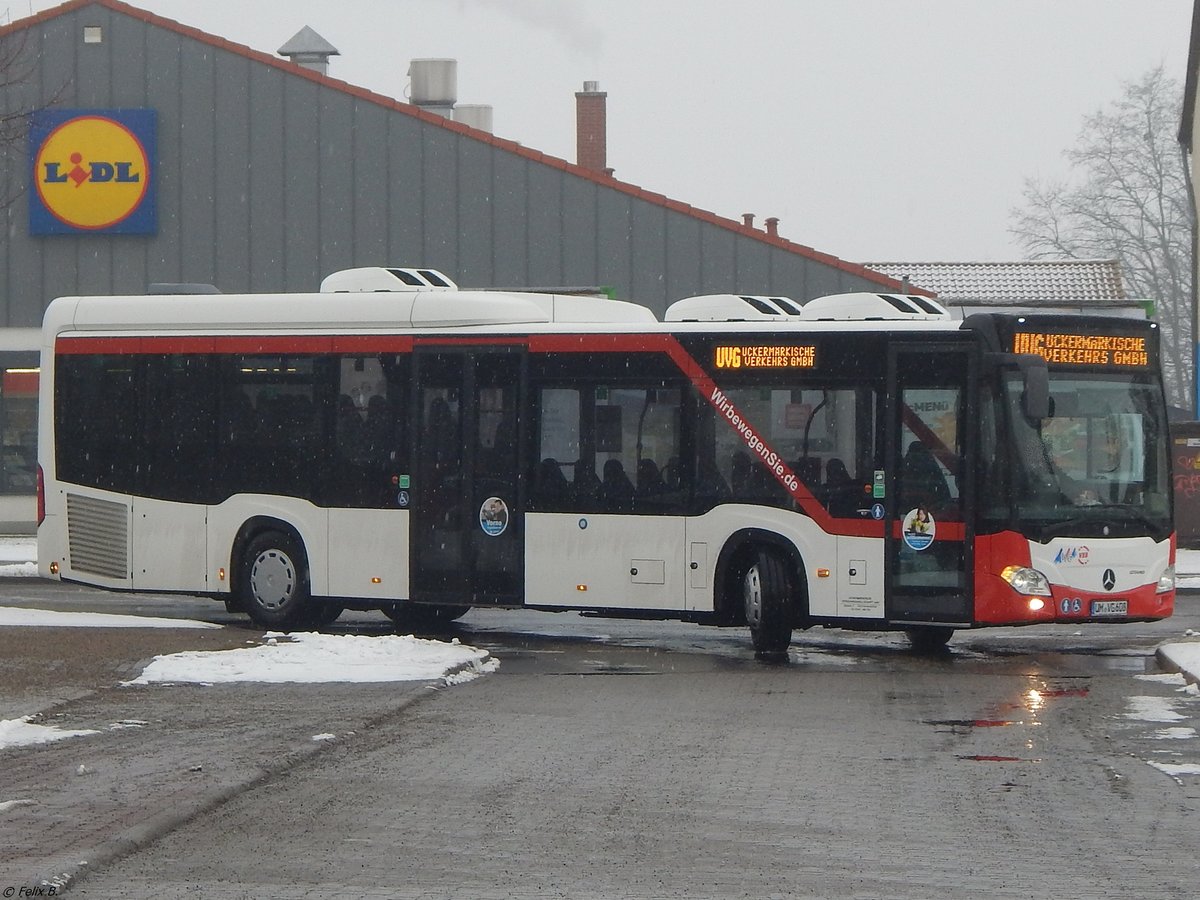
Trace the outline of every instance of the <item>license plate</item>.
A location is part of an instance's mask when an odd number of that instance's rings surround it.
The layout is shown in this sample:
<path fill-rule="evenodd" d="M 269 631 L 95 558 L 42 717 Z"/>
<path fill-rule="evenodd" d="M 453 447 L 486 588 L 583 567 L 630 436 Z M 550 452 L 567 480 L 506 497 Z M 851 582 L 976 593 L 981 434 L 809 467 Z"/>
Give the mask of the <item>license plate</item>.
<path fill-rule="evenodd" d="M 1104 600 L 1102 601 L 1091 601 L 1091 616 L 1126 616 L 1128 604 L 1127 600 Z"/>

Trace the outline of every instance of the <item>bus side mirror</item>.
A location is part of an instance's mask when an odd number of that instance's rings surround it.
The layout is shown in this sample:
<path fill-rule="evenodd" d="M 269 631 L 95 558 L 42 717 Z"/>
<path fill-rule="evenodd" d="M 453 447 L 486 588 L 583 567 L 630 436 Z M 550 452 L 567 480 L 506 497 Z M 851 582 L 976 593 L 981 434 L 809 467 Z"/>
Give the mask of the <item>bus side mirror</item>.
<path fill-rule="evenodd" d="M 1044 359 L 1038 356 L 1024 355 L 1026 359 L 1037 360 L 1026 365 L 1019 362 L 1022 373 L 1024 389 L 1022 396 L 1023 411 L 1027 418 L 1037 421 L 1051 417 L 1051 402 L 1049 392 L 1048 370 Z"/>
<path fill-rule="evenodd" d="M 1022 410 L 1025 416 L 1034 421 L 1051 417 L 1052 409 L 1049 387 L 1048 369 L 1045 358 L 1035 354 L 1021 354 L 993 353 L 987 355 L 987 361 L 996 366 L 1015 366 L 1021 371 L 1023 388 L 1022 399 Z"/>

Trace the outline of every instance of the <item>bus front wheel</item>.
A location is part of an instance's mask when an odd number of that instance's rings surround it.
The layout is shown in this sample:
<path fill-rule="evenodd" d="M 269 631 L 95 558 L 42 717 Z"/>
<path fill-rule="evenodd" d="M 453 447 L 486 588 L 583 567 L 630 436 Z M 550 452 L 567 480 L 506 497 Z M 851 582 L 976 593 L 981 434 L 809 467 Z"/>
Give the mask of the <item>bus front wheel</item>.
<path fill-rule="evenodd" d="M 303 551 L 294 540 L 284 533 L 271 531 L 256 536 L 247 546 L 239 572 L 241 605 L 256 624 L 268 628 L 292 629 L 310 625 L 313 610 L 307 571 Z"/>
<path fill-rule="evenodd" d="M 954 628 L 943 626 L 924 625 L 922 626 L 910 626 L 906 631 L 912 647 L 917 654 L 932 654 L 943 652 L 954 632 Z"/>
<path fill-rule="evenodd" d="M 754 649 L 758 655 L 776 655 L 786 653 L 792 637 L 793 623 L 791 598 L 786 565 L 778 555 L 766 550 L 760 550 L 755 560 L 743 575 L 743 597 L 746 622 L 750 629 Z"/>

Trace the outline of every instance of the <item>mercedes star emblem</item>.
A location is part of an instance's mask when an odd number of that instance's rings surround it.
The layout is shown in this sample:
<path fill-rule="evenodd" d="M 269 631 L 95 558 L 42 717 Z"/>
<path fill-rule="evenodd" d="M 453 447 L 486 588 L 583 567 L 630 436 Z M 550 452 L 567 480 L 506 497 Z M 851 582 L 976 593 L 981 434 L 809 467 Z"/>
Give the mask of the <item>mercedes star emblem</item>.
<path fill-rule="evenodd" d="M 1106 590 L 1110 591 L 1114 588 L 1116 580 L 1115 574 L 1112 569 L 1107 569 L 1103 572 L 1102 581 L 1103 585 Z"/>

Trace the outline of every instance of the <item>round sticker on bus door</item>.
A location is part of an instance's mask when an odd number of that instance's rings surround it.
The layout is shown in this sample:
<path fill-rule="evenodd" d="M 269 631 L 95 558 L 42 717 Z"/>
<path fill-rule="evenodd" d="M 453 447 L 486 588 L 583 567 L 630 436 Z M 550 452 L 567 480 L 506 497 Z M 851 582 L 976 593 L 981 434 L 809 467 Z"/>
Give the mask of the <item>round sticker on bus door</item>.
<path fill-rule="evenodd" d="M 479 512 L 479 519 L 481 528 L 488 536 L 500 536 L 506 529 L 509 522 L 509 512 L 506 503 L 500 498 L 493 496 L 484 501 Z"/>
<path fill-rule="evenodd" d="M 919 507 L 911 510 L 904 516 L 902 527 L 902 533 L 904 541 L 912 550 L 921 551 L 926 549 L 932 544 L 936 531 L 936 524 L 932 514 L 924 508 Z"/>

